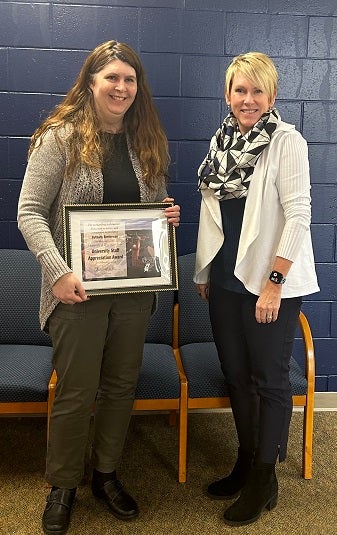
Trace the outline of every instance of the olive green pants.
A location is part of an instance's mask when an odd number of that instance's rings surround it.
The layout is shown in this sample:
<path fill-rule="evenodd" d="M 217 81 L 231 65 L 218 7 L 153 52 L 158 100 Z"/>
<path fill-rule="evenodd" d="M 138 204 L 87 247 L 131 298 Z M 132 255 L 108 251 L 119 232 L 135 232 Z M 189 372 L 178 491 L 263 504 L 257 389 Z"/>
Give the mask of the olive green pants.
<path fill-rule="evenodd" d="M 58 377 L 55 398 L 52 410 L 46 465 L 46 479 L 52 485 L 68 488 L 77 487 L 83 476 L 86 450 L 92 412 L 95 404 L 95 418 L 93 448 L 93 464 L 96 469 L 103 472 L 110 472 L 116 469 L 121 456 L 132 412 L 135 391 L 142 360 L 144 340 L 154 301 L 154 293 L 136 293 L 115 295 L 93 296 L 88 301 L 73 305 L 59 304 L 49 319 L 48 326 L 53 345 L 53 364 Z"/>

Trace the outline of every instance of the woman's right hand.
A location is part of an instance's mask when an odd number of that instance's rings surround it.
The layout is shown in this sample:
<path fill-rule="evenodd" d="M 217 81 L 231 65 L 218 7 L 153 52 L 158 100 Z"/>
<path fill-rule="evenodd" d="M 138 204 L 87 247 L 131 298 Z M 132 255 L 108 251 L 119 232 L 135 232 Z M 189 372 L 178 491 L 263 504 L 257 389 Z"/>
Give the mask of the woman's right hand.
<path fill-rule="evenodd" d="M 70 304 L 72 305 L 79 302 L 86 301 L 88 297 L 83 286 L 77 277 L 72 273 L 67 273 L 59 278 L 53 286 L 52 289 L 53 294 L 64 304 Z"/>
<path fill-rule="evenodd" d="M 209 284 L 207 283 L 205 284 L 196 284 L 197 290 L 199 294 L 202 298 L 203 299 L 208 302 L 209 288 Z"/>

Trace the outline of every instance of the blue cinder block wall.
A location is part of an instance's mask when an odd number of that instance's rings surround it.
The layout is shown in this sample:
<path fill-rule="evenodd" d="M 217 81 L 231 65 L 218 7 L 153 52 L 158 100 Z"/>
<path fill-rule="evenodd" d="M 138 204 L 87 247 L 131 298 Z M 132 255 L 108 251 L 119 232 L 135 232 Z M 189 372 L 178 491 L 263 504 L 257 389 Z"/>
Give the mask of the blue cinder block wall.
<path fill-rule="evenodd" d="M 16 224 L 17 203 L 25 167 L 29 137 L 49 110 L 58 102 L 71 86 L 89 50 L 105 40 L 116 39 L 130 44 L 142 58 L 158 109 L 169 138 L 172 161 L 170 192 L 182 207 L 182 223 L 178 233 L 178 252 L 182 254 L 195 250 L 200 197 L 196 189 L 196 170 L 208 147 L 209 140 L 226 112 L 223 97 L 224 71 L 233 56 L 249 50 L 263 51 L 274 59 L 280 74 L 280 81 L 277 105 L 284 120 L 295 124 L 309 142 L 312 185 L 312 231 L 321 293 L 306 298 L 303 308 L 309 319 L 315 339 L 317 367 L 316 391 L 337 391 L 337 253 L 336 249 L 337 203 L 337 0 L 34 0 L 0 0 L 0 248 L 26 248 Z"/>

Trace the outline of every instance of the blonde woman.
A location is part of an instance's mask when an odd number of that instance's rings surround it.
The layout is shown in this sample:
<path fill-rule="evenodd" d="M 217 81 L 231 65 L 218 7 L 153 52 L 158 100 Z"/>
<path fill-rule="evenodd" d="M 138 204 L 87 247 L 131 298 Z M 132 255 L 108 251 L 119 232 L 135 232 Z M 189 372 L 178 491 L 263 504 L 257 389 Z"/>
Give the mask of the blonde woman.
<path fill-rule="evenodd" d="M 263 53 L 251 52 L 234 58 L 226 73 L 225 98 L 231 110 L 210 142 L 210 149 L 199 170 L 199 186 L 202 198 L 196 260 L 195 279 L 199 293 L 208 301 L 214 337 L 222 369 L 227 382 L 239 444 L 237 461 L 230 474 L 210 484 L 207 493 L 213 499 L 227 499 L 240 494 L 238 498 L 224 513 L 225 523 L 232 525 L 245 525 L 257 520 L 262 511 L 277 506 L 278 484 L 275 469 L 276 462 L 285 460 L 292 407 L 292 396 L 289 378 L 289 362 L 303 296 L 319 291 L 315 270 L 310 231 L 311 205 L 307 144 L 295 127 L 282 121 L 275 105 L 278 77 L 274 62 Z"/>

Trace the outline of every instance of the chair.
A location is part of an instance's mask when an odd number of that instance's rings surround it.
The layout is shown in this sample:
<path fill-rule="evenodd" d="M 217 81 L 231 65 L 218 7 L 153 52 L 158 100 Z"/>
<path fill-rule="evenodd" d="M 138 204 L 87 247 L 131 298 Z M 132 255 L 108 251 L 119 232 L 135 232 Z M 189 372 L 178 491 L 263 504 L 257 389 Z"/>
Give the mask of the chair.
<path fill-rule="evenodd" d="M 52 372 L 52 351 L 49 338 L 40 329 L 38 316 L 40 292 L 40 267 L 33 254 L 26 250 L 12 250 L 0 249 L 0 278 L 1 282 L 0 299 L 0 415 L 47 415 L 49 399 L 48 385 Z"/>
<path fill-rule="evenodd" d="M 225 408 L 230 407 L 227 387 L 221 369 L 212 334 L 207 304 L 199 297 L 192 279 L 194 269 L 195 253 L 178 257 L 179 291 L 175 314 L 174 341 L 173 345 L 176 356 L 186 375 L 188 386 L 188 409 L 202 409 Z M 294 405 L 303 407 L 303 446 L 302 471 L 304 479 L 310 479 L 312 475 L 313 412 L 314 408 L 315 369 L 313 341 L 309 325 L 305 316 L 301 311 L 299 320 L 305 355 L 305 371 L 301 369 L 295 358 L 291 357 L 290 368 L 290 376 Z"/>
<path fill-rule="evenodd" d="M 178 480 L 182 483 L 186 481 L 186 461 L 187 409 L 187 388 L 186 379 L 182 371 L 178 368 L 172 346 L 173 330 L 173 309 L 174 295 L 173 291 L 160 291 L 158 295 L 158 309 L 151 319 L 149 324 L 144 347 L 143 360 L 135 395 L 134 411 L 169 411 L 171 424 L 175 423 L 175 417 L 177 413 L 179 417 Z M 54 371 L 50 384 L 50 389 L 52 393 L 50 408 L 53 401 L 57 378 Z"/>
<path fill-rule="evenodd" d="M 187 430 L 187 387 L 186 378 L 182 370 L 177 364 L 172 346 L 173 336 L 173 308 L 174 294 L 170 290 L 158 293 L 158 308 L 155 314 L 151 318 L 146 337 L 143 356 L 143 360 L 136 391 L 134 406 L 134 411 L 149 411 L 154 410 L 159 411 L 166 410 L 170 411 L 170 423 L 174 425 L 176 413 L 178 414 L 179 424 L 178 480 L 182 483 L 186 481 L 186 452 L 187 446 L 186 442 Z"/>

